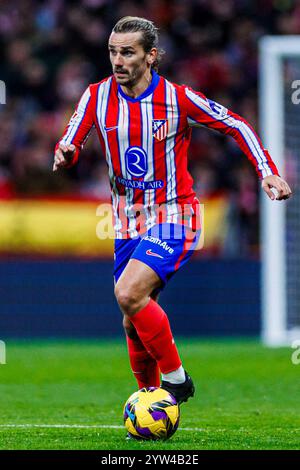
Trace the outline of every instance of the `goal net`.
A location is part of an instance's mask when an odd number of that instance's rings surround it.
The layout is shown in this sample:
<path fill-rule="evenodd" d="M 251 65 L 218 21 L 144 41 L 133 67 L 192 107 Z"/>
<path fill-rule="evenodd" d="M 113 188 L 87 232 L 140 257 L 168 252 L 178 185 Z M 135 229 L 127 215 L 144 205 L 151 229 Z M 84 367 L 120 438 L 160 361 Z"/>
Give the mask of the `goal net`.
<path fill-rule="evenodd" d="M 265 344 L 272 346 L 290 345 L 295 340 L 300 338 L 300 195 L 297 189 L 300 172 L 300 36 L 265 36 L 260 43 L 260 117 L 262 138 L 265 146 L 269 151 L 279 170 L 280 175 L 286 178 L 293 191 L 293 197 L 287 201 L 271 201 L 262 190 L 261 199 L 261 211 L 262 284 L 262 338 Z"/>

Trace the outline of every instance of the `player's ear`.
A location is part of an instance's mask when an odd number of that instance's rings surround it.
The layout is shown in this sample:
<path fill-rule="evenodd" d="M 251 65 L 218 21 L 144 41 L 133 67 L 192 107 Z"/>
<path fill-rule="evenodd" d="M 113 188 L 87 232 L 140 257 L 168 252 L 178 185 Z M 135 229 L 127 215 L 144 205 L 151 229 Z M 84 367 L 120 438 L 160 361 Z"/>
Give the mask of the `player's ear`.
<path fill-rule="evenodd" d="M 147 55 L 147 61 L 149 65 L 153 65 L 153 64 L 155 61 L 157 57 L 157 50 L 156 48 L 152 48 L 148 54 Z"/>

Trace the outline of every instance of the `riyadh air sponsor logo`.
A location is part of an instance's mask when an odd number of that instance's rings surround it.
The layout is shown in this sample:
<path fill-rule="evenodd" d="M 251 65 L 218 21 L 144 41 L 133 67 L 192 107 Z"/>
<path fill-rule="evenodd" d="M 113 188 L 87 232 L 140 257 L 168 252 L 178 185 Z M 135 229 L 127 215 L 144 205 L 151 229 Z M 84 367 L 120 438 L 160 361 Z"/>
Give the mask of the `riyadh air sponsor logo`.
<path fill-rule="evenodd" d="M 119 183 L 128 188 L 139 189 L 143 190 L 154 189 L 158 189 L 164 187 L 164 181 L 160 180 L 147 181 L 131 180 L 123 178 L 118 176 L 116 179 L 118 183 Z"/>
<path fill-rule="evenodd" d="M 147 154 L 143 148 L 137 146 L 133 146 L 128 148 L 125 153 L 126 168 L 130 175 L 137 177 L 143 177 L 146 175 L 148 168 Z"/>
<path fill-rule="evenodd" d="M 164 257 L 154 252 L 153 253 L 151 249 L 149 249 L 145 252 L 147 253 L 145 254 L 156 257 L 163 259 Z"/>
<path fill-rule="evenodd" d="M 151 236 L 147 236 L 143 239 L 146 241 L 148 241 L 152 243 L 156 244 L 171 254 L 173 254 L 174 250 L 174 249 L 169 246 L 165 241 L 163 241 L 156 237 Z"/>

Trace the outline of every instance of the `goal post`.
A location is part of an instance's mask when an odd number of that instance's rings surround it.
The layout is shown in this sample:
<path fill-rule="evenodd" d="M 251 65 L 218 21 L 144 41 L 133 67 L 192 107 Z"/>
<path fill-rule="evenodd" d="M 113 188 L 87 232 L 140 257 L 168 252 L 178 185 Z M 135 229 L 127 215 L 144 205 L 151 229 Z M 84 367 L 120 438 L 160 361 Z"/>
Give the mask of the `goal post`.
<path fill-rule="evenodd" d="M 262 270 L 261 275 L 262 326 L 261 330 L 263 342 L 267 345 L 274 346 L 290 345 L 296 339 L 300 339 L 300 198 L 296 192 L 289 201 L 272 201 L 261 191 L 260 203 L 261 251 Z M 293 187 L 300 175 L 300 122 L 300 104 L 296 104 L 292 99 L 294 90 L 293 86 L 300 77 L 300 36 L 264 36 L 260 42 L 259 85 L 260 121 L 262 138 L 264 145 L 269 151 L 279 170 L 280 175 L 287 178 L 288 183 Z"/>

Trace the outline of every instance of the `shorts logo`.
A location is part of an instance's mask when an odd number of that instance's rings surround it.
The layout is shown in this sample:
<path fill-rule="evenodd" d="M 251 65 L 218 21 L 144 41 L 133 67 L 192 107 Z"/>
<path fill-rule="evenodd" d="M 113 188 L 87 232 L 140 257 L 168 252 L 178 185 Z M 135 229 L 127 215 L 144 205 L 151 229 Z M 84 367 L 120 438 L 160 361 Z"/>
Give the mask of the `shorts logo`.
<path fill-rule="evenodd" d="M 147 255 L 149 255 L 163 259 L 163 256 L 160 255 L 154 252 L 153 253 L 151 249 L 148 249 L 146 252 Z"/>
<path fill-rule="evenodd" d="M 163 140 L 166 138 L 168 131 L 168 120 L 166 119 L 164 120 L 152 120 L 152 132 L 153 137 L 159 141 Z"/>
<path fill-rule="evenodd" d="M 140 147 L 134 146 L 128 148 L 125 153 L 126 168 L 130 175 L 137 177 L 143 177 L 146 175 L 148 168 L 147 159 L 147 155 L 144 149 Z"/>
<path fill-rule="evenodd" d="M 169 246 L 166 242 L 167 241 L 163 241 L 158 238 L 153 236 L 148 235 L 143 239 L 146 241 L 156 244 L 171 254 L 175 253 L 174 252 L 174 249 Z M 152 250 L 147 250 L 150 251 Z"/>

